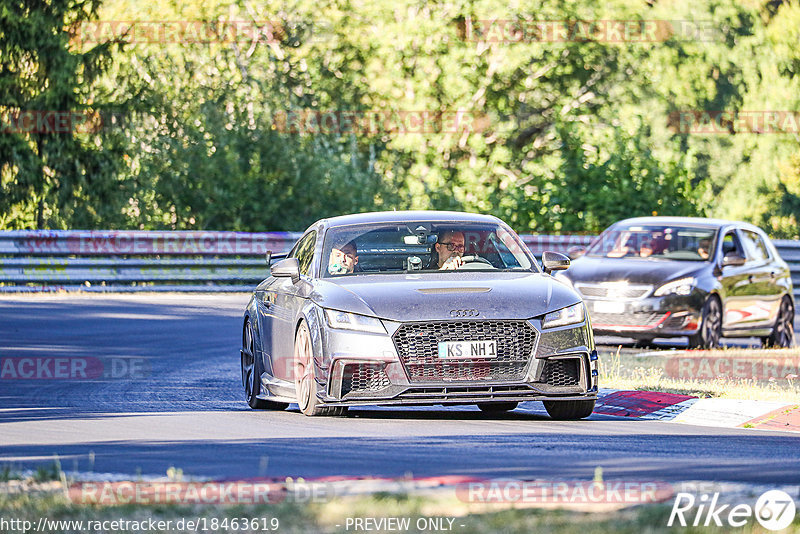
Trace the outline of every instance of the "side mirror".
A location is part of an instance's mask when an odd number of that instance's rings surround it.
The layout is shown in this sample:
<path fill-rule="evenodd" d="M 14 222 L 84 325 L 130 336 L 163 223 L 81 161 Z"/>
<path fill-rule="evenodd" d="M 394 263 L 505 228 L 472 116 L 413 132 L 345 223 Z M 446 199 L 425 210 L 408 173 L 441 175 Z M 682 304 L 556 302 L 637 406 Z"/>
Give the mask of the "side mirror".
<path fill-rule="evenodd" d="M 546 274 L 550 274 L 552 271 L 563 270 L 567 269 L 570 264 L 570 259 L 566 256 L 560 253 L 549 251 L 545 251 L 542 255 L 542 263 Z"/>
<path fill-rule="evenodd" d="M 743 257 L 735 253 L 730 253 L 725 255 L 722 261 L 722 267 L 731 266 L 741 266 L 746 263 L 746 259 Z"/>
<path fill-rule="evenodd" d="M 576 246 L 572 246 L 567 251 L 567 255 L 572 261 L 584 255 L 586 251 L 586 247 Z"/>
<path fill-rule="evenodd" d="M 293 283 L 297 283 L 300 279 L 299 263 L 297 258 L 287 258 L 277 262 L 271 267 L 270 274 L 277 278 L 291 278 Z"/>

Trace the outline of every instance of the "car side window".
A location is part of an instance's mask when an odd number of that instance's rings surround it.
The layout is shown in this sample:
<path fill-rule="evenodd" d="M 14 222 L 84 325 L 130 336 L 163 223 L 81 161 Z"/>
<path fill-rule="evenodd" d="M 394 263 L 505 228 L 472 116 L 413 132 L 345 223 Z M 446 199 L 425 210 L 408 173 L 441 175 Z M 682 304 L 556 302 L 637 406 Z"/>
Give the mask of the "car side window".
<path fill-rule="evenodd" d="M 736 254 L 743 257 L 746 257 L 740 244 L 739 240 L 734 231 L 729 231 L 724 237 L 722 244 L 722 253 L 723 257 L 729 254 Z"/>
<path fill-rule="evenodd" d="M 307 276 L 312 263 L 316 240 L 317 231 L 312 231 L 300 240 L 290 254 L 290 257 L 297 258 L 299 265 L 300 273 Z"/>
<path fill-rule="evenodd" d="M 747 252 L 748 260 L 756 262 L 759 262 L 768 260 L 770 256 L 769 252 L 761 236 L 754 232 L 745 229 L 742 233 Z"/>

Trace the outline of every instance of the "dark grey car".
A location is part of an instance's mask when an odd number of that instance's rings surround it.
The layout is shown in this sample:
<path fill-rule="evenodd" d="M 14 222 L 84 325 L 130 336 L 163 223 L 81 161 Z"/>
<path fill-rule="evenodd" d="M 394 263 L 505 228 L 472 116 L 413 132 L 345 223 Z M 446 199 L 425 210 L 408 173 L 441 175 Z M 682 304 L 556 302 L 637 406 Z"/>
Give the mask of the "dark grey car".
<path fill-rule="evenodd" d="M 794 301 L 790 270 L 764 232 L 751 224 L 711 219 L 675 217 L 641 217 L 621 221 L 611 226 L 589 246 L 584 255 L 574 261 L 568 272 L 558 274 L 584 295 L 596 335 L 612 334 L 632 337 L 648 343 L 657 337 L 688 336 L 691 347 L 718 347 L 721 337 L 760 337 L 765 346 L 789 347 L 793 342 Z"/>
<path fill-rule="evenodd" d="M 312 225 L 285 258 L 271 264 L 271 275 L 257 286 L 245 312 L 243 324 L 242 377 L 246 398 L 251 407 L 281 409 L 295 401 L 305 415 L 340 414 L 353 405 L 477 404 L 484 411 L 512 411 L 521 400 L 543 400 L 549 415 L 570 420 L 589 416 L 593 409 L 597 392 L 597 365 L 591 326 L 579 293 L 550 275 L 551 270 L 565 269 L 570 260 L 560 254 L 544 253 L 544 273 L 523 243 L 509 227 L 495 217 L 460 213 L 422 211 L 360 214 L 326 219 Z"/>

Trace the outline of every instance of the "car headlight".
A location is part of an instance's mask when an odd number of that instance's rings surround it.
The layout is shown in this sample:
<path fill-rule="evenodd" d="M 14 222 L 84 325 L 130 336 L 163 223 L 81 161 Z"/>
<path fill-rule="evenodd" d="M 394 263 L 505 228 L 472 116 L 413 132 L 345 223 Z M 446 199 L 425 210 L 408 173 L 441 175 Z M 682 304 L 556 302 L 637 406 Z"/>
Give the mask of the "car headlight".
<path fill-rule="evenodd" d="M 692 291 L 696 283 L 696 279 L 692 277 L 687 277 L 670 282 L 661 286 L 654 292 L 654 296 L 662 296 L 671 294 L 682 295 L 689 295 Z"/>
<path fill-rule="evenodd" d="M 387 333 L 384 327 L 379 319 L 372 317 L 329 309 L 325 309 L 325 314 L 328 324 L 331 328 L 376 333 Z"/>
<path fill-rule="evenodd" d="M 576 303 L 577 304 L 546 314 L 542 322 L 542 329 L 573 324 L 584 321 L 585 317 L 585 308 L 583 302 Z"/>

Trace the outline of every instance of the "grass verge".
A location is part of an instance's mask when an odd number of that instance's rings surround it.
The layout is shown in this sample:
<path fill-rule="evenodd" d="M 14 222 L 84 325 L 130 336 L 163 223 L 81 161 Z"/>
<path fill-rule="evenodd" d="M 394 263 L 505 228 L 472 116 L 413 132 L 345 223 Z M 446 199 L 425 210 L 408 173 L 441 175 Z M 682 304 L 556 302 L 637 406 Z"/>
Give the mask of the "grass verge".
<path fill-rule="evenodd" d="M 800 349 L 726 349 L 701 351 L 663 350 L 642 353 L 620 348 L 610 351 L 601 351 L 599 355 L 601 387 L 628 390 L 662 391 L 707 398 L 712 397 L 732 399 L 774 401 L 800 403 Z"/>
<path fill-rule="evenodd" d="M 0 493 L 0 517 L 29 522 L 35 526 L 42 517 L 52 521 L 71 521 L 72 525 L 50 523 L 47 531 L 56 533 L 131 532 L 131 528 L 115 528 L 111 521 L 171 521 L 171 528 L 150 530 L 150 532 L 178 532 L 177 526 L 179 521 L 204 519 L 209 528 L 215 525 L 214 532 L 255 532 L 306 533 L 310 532 L 333 533 L 358 531 L 354 526 L 354 519 L 408 518 L 408 527 L 402 532 L 428 532 L 445 530 L 466 534 L 489 532 L 518 533 L 573 533 L 589 534 L 613 532 L 637 534 L 643 532 L 727 532 L 731 528 L 707 527 L 667 527 L 672 503 L 646 505 L 609 512 L 582 512 L 533 508 L 487 509 L 476 510 L 472 504 L 461 502 L 452 497 L 413 496 L 392 494 L 337 498 L 327 502 L 302 503 L 292 502 L 264 505 L 194 506 L 181 505 L 97 506 L 71 503 L 61 493 L 32 491 L 20 494 Z M 744 533 L 765 532 L 752 517 L 747 525 L 736 531 Z M 381 528 L 379 523 L 372 523 L 368 532 L 397 532 L 398 528 Z M 800 514 L 784 532 L 800 533 Z M 245 519 L 259 518 L 258 528 L 241 528 Z M 4 529 L 0 525 L 0 532 L 19 532 L 19 530 Z"/>

